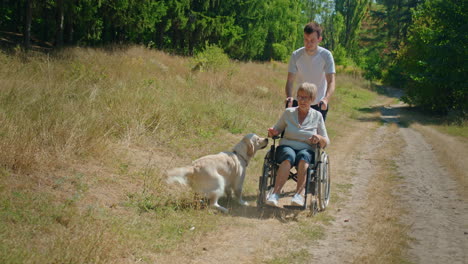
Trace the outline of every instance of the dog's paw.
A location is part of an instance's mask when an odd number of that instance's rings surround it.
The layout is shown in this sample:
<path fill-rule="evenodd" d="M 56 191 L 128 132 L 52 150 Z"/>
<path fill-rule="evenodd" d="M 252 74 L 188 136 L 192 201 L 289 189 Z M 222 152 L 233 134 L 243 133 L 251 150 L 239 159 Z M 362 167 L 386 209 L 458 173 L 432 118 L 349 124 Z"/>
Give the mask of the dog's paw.
<path fill-rule="evenodd" d="M 221 207 L 217 207 L 218 210 L 225 214 L 228 214 L 229 210 L 225 208 L 220 206 Z"/>
<path fill-rule="evenodd" d="M 213 204 L 212 207 L 225 214 L 227 214 L 229 212 L 228 209 L 227 209 L 223 207 L 218 204 Z"/>
<path fill-rule="evenodd" d="M 240 199 L 239 204 L 243 206 L 248 206 L 249 204 L 249 203 L 243 200 L 241 200 Z"/>

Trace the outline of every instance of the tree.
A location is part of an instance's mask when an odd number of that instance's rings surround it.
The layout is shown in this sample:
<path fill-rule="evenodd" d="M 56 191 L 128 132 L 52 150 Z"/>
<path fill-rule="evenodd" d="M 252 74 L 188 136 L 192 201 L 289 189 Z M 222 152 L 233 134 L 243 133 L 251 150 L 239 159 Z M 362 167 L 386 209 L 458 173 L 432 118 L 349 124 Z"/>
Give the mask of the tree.
<path fill-rule="evenodd" d="M 382 0 L 376 1 L 384 5 L 386 9 L 385 14 L 385 21 L 386 23 L 382 29 L 389 33 L 387 35 L 388 38 L 387 43 L 392 50 L 399 49 L 399 45 L 406 40 L 408 29 L 412 22 L 412 15 L 411 10 L 416 7 L 420 4 L 424 2 L 424 0 Z"/>
<path fill-rule="evenodd" d="M 247 60 L 256 59 L 261 60 L 280 59 L 302 44 L 302 28 L 308 18 L 306 7 L 310 4 L 310 0 L 249 0 L 229 1 L 207 0 L 42 0 L 0 0 L 0 31 L 23 32 L 24 36 L 23 43 L 29 48 L 31 35 L 42 43 L 54 43 L 58 47 L 67 44 L 94 45 L 113 43 L 131 43 L 146 44 L 180 54 L 190 55 L 211 45 L 218 45 L 232 58 Z"/>
<path fill-rule="evenodd" d="M 406 95 L 403 99 L 409 103 L 420 106 L 424 109 L 434 112 L 445 114 L 451 111 L 456 112 L 459 116 L 466 117 L 468 109 L 468 94 L 466 80 L 468 73 L 468 37 L 466 33 L 468 29 L 468 13 L 466 1 L 448 0 L 429 0 L 415 10 L 413 19 L 414 25 L 410 26 L 407 43 L 398 54 L 397 63 L 401 69 L 400 74 L 406 81 L 405 85 Z"/>
<path fill-rule="evenodd" d="M 344 29 L 341 37 L 340 42 L 346 50 L 350 51 L 351 54 L 356 54 L 357 52 L 358 36 L 362 21 L 368 9 L 371 2 L 370 0 L 335 0 L 335 7 L 337 11 L 343 16 L 344 20 Z"/>
<path fill-rule="evenodd" d="M 407 40 L 409 26 L 412 24 L 412 14 L 411 10 L 425 0 L 377 0 L 371 4 L 370 12 L 363 19 L 359 41 L 359 54 L 356 61 L 361 68 L 363 68 L 365 78 L 372 80 L 380 79 L 385 83 L 390 83 L 395 86 L 399 87 L 403 85 L 401 76 L 397 73 L 401 70 L 396 63 L 396 57 L 399 49 L 403 47 Z"/>

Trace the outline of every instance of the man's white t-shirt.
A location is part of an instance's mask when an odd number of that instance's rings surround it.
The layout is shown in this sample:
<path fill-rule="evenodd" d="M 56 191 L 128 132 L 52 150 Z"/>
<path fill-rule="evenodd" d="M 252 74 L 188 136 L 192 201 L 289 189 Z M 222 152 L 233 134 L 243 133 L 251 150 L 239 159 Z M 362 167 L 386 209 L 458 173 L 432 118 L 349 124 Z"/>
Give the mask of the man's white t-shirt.
<path fill-rule="evenodd" d="M 293 89 L 293 97 L 296 98 L 297 90 L 300 84 L 307 82 L 315 84 L 318 90 L 316 98 L 312 105 L 318 104 L 326 94 L 327 88 L 327 83 L 325 74 L 335 73 L 335 66 L 333 57 L 330 51 L 324 48 L 319 46 L 316 53 L 311 56 L 306 53 L 305 47 L 300 48 L 292 53 L 289 63 L 288 70 L 291 73 L 296 74 L 296 83 Z"/>

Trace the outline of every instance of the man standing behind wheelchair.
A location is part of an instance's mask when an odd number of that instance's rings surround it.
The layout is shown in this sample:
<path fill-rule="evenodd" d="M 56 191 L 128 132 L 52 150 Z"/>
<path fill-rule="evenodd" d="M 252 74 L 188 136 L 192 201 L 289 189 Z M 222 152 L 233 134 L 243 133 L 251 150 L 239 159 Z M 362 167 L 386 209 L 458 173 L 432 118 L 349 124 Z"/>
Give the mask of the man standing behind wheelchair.
<path fill-rule="evenodd" d="M 311 108 L 312 104 L 316 98 L 317 94 L 317 87 L 311 83 L 302 83 L 297 90 L 297 95 L 298 107 L 290 107 L 285 110 L 275 126 L 268 129 L 268 136 L 271 137 L 277 136 L 284 132 L 283 136 L 276 151 L 276 161 L 280 165 L 278 169 L 274 188 L 271 194 L 267 197 L 266 204 L 274 206 L 278 206 L 279 195 L 284 185 L 288 179 L 290 170 L 294 165 L 297 169 L 297 183 L 296 192 L 291 201 L 292 205 L 299 206 L 304 206 L 304 199 L 303 195 L 305 187 L 306 175 L 309 164 L 313 163 L 315 157 L 314 152 L 317 146 L 323 148 L 330 143 L 327 133 L 324 120 L 320 112 Z"/>
<path fill-rule="evenodd" d="M 330 51 L 317 45 L 322 41 L 322 29 L 320 25 L 315 22 L 309 22 L 304 28 L 303 39 L 304 37 L 304 46 L 294 51 L 291 56 L 288 67 L 288 74 L 285 89 L 288 107 L 297 106 L 297 101 L 292 97 L 295 95 L 294 82 L 297 81 L 296 85 L 307 82 L 317 85 L 317 95 L 312 105 L 313 108 L 321 112 L 325 121 L 329 107 L 329 101 L 335 90 L 335 65 L 333 57 Z"/>

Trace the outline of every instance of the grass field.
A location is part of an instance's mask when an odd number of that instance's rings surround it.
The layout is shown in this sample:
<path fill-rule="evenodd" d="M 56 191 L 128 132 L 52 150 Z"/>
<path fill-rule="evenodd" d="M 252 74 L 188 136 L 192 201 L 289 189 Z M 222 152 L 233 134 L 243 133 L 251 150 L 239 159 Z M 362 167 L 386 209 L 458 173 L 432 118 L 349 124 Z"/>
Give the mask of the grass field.
<path fill-rule="evenodd" d="M 179 244 L 214 230 L 222 217 L 212 211 L 198 210 L 203 206 L 193 193 L 177 192 L 163 185 L 163 171 L 169 167 L 187 163 L 200 156 L 230 149 L 246 133 L 256 133 L 266 137 L 266 129 L 274 124 L 282 111 L 287 66 L 280 63 L 246 63 L 234 62 L 202 71 L 193 70 L 194 62 L 191 58 L 179 57 L 141 47 L 103 49 L 71 48 L 52 54 L 0 54 L 0 188 L 0 263 L 98 263 L 152 261 L 157 254 L 174 251 Z M 365 81 L 343 73 L 337 77 L 337 91 L 331 103 L 332 109 L 327 126 L 332 139 L 343 134 L 342 127 L 351 118 L 366 118 L 370 102 L 378 96 Z M 259 174 L 264 153 L 259 153 L 249 167 L 248 174 Z M 254 197 L 256 193 L 256 176 L 246 182 L 245 191 L 247 197 Z M 304 254 L 300 253 L 293 257 L 302 259 Z"/>

